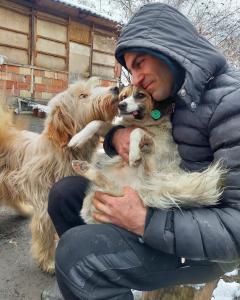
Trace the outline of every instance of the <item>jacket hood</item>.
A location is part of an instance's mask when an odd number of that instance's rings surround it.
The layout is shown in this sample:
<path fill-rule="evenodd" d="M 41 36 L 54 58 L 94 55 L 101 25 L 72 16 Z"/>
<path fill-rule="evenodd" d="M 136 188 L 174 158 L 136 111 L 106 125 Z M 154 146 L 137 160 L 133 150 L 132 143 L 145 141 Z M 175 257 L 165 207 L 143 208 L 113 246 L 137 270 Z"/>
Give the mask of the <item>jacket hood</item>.
<path fill-rule="evenodd" d="M 124 28 L 118 40 L 115 55 L 117 60 L 125 67 L 124 53 L 133 48 L 142 47 L 147 48 L 154 51 L 158 51 L 169 57 L 179 63 L 185 70 L 185 79 L 181 88 L 178 94 L 192 110 L 196 109 L 197 105 L 200 101 L 205 86 L 208 82 L 212 78 L 223 69 L 226 64 L 225 57 L 208 41 L 204 37 L 200 36 L 196 29 L 186 17 L 174 8 L 165 4 L 159 3 L 151 3 L 143 6 L 135 13 Z"/>

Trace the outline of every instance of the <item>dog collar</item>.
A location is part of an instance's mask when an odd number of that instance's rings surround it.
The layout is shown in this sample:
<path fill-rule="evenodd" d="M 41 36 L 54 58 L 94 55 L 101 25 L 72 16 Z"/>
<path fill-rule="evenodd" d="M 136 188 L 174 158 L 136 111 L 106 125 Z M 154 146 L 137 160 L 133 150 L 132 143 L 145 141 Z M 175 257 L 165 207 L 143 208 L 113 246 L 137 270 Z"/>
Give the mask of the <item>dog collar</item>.
<path fill-rule="evenodd" d="M 157 109 L 155 109 L 151 111 L 151 115 L 152 119 L 157 120 L 161 118 L 161 111 Z"/>
<path fill-rule="evenodd" d="M 158 120 L 163 116 L 166 115 L 171 115 L 171 114 L 174 110 L 174 101 L 173 103 L 172 99 L 168 99 L 168 100 L 161 102 L 154 101 L 154 108 L 151 112 L 150 115 L 152 119 L 157 121 Z"/>

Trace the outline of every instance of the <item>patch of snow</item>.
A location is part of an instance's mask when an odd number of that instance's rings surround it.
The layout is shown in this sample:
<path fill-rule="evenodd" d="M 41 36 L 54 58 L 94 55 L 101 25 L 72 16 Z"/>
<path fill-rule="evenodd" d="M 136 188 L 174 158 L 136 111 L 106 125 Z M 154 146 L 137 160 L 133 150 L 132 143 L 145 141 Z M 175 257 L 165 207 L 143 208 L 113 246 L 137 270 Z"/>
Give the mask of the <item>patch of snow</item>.
<path fill-rule="evenodd" d="M 236 282 L 226 282 L 223 280 L 221 278 L 217 286 L 217 287 L 214 291 L 211 300 L 232 300 L 239 296 L 240 294 L 240 284 Z"/>
<path fill-rule="evenodd" d="M 238 274 L 238 270 L 236 269 L 232 271 L 225 274 L 225 275 L 229 277 L 233 276 L 237 276 Z"/>

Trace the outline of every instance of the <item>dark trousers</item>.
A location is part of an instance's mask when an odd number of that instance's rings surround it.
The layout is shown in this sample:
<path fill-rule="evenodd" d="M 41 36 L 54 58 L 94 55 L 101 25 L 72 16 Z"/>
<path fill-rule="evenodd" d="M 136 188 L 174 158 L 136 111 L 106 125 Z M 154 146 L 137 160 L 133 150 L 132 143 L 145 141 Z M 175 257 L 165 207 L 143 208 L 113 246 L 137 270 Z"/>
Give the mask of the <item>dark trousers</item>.
<path fill-rule="evenodd" d="M 152 290 L 172 285 L 202 283 L 214 280 L 224 273 L 233 269 L 235 264 L 222 264 L 206 261 L 196 261 L 186 260 L 184 264 L 181 263 L 181 259 L 177 256 L 168 254 L 152 248 L 145 244 L 138 236 L 116 226 L 107 224 L 85 225 L 79 214 L 88 184 L 87 180 L 81 177 L 67 177 L 55 184 L 52 189 L 49 196 L 49 213 L 58 233 L 61 237 L 56 252 L 56 276 L 61 292 L 66 300 L 73 300 L 77 299 L 86 300 L 133 300 L 131 289 L 140 290 Z"/>

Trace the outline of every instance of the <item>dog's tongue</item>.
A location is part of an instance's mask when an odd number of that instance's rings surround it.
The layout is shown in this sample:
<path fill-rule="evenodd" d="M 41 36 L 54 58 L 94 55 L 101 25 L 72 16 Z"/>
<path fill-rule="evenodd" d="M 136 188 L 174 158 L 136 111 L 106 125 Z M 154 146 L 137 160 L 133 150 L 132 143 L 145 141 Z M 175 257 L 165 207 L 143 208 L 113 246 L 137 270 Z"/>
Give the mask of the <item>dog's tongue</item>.
<path fill-rule="evenodd" d="M 138 111 L 134 111 L 132 112 L 133 116 L 137 116 L 138 115 Z"/>

